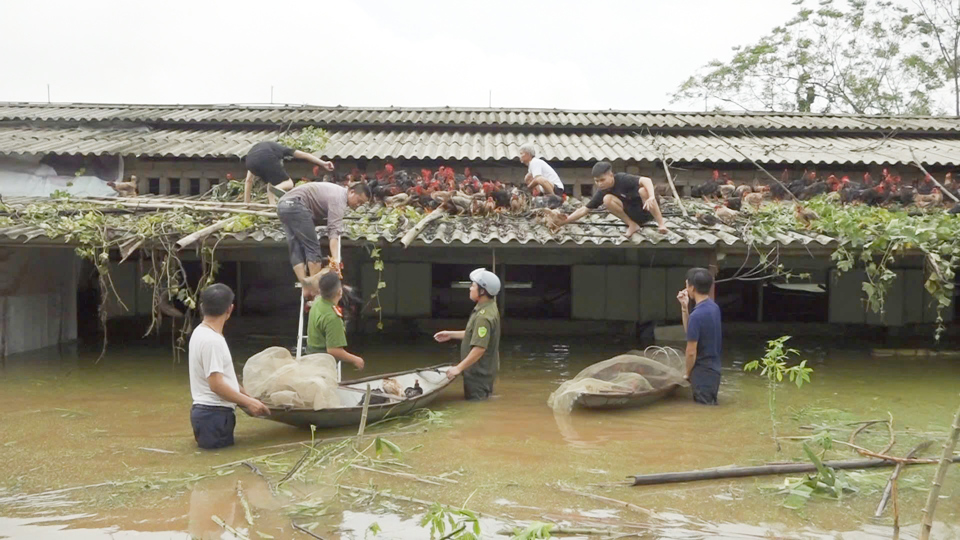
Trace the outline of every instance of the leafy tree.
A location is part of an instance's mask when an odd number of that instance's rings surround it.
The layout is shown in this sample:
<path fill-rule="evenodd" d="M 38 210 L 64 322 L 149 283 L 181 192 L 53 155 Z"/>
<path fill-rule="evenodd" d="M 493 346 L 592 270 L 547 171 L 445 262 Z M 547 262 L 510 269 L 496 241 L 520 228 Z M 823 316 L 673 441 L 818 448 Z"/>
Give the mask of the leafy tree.
<path fill-rule="evenodd" d="M 673 97 L 673 101 L 721 101 L 724 108 L 797 112 L 876 114 L 930 114 L 934 111 L 930 94 L 944 84 L 934 64 L 929 61 L 918 37 L 921 27 L 916 24 L 914 13 L 891 1 L 836 0 L 796 0 L 799 12 L 783 26 L 778 26 L 754 44 L 735 47 L 733 58 L 726 62 L 714 59 L 680 86 Z"/>
<path fill-rule="evenodd" d="M 928 65 L 927 69 L 935 71 L 951 89 L 953 96 L 953 107 L 956 115 L 960 117 L 960 0 L 914 0 L 918 11 L 914 17 L 914 26 L 919 34 L 921 47 L 926 53 Z"/>

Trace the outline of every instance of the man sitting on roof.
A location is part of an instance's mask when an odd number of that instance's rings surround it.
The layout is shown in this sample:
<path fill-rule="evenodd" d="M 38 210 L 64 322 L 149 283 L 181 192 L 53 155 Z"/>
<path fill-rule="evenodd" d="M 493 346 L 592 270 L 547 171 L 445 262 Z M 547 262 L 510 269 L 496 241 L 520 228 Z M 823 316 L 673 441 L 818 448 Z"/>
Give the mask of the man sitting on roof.
<path fill-rule="evenodd" d="M 623 235 L 628 239 L 639 230 L 641 225 L 654 219 L 657 221 L 659 231 L 662 235 L 668 231 L 658 204 L 651 178 L 622 173 L 613 173 L 612 165 L 608 162 L 599 162 L 591 169 L 597 189 L 590 201 L 564 219 L 563 225 L 575 222 L 585 216 L 590 210 L 598 208 L 603 205 L 613 214 L 625 222 L 629 226 Z"/>
<path fill-rule="evenodd" d="M 296 158 L 311 162 L 327 171 L 334 171 L 334 166 L 332 162 L 322 160 L 311 154 L 290 148 L 273 141 L 264 141 L 254 145 L 245 157 L 245 165 L 248 170 L 244 188 L 244 203 L 250 203 L 253 180 L 255 176 L 272 186 L 284 191 L 288 191 L 294 187 L 294 183 L 283 167 L 284 159 Z M 274 205 L 276 201 L 276 197 L 269 187 L 267 191 L 269 204 Z"/>
<path fill-rule="evenodd" d="M 526 143 L 520 147 L 520 159 L 523 164 L 528 167 L 528 172 L 525 178 L 526 185 L 531 191 L 535 188 L 539 188 L 544 195 L 554 195 L 562 196 L 564 189 L 563 184 L 555 170 L 541 158 L 536 157 L 536 151 L 533 143 Z"/>
<path fill-rule="evenodd" d="M 343 231 L 343 218 L 347 208 L 356 208 L 370 200 L 370 188 L 363 182 L 355 183 L 348 188 L 325 182 L 313 182 L 293 188 L 279 200 L 277 214 L 284 227 L 289 249 L 290 260 L 294 271 L 303 288 L 304 297 L 313 299 L 319 292 L 318 281 L 320 277 L 321 263 L 320 243 L 315 227 L 326 222 L 330 252 L 330 267 L 339 274 L 341 270 L 340 235 Z"/>

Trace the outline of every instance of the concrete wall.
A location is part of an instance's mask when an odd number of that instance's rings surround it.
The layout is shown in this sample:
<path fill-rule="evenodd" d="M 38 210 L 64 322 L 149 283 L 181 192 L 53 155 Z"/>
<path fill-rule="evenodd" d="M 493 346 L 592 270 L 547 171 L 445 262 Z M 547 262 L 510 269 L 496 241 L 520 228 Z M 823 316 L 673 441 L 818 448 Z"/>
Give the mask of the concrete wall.
<path fill-rule="evenodd" d="M 73 250 L 68 248 L 0 248 L 0 356 L 26 352 L 77 340 L 77 289 L 79 261 Z"/>
<path fill-rule="evenodd" d="M 894 270 L 896 276 L 885 298 L 884 314 L 875 313 L 866 306 L 866 296 L 862 284 L 867 280 L 864 270 L 852 270 L 838 275 L 835 269 L 830 272 L 829 289 L 829 323 L 863 324 L 895 327 L 913 324 L 931 324 L 936 322 L 936 302 L 924 287 L 925 277 L 923 268 L 903 268 Z M 944 322 L 951 322 L 954 317 L 954 308 L 952 304 L 943 310 Z"/>

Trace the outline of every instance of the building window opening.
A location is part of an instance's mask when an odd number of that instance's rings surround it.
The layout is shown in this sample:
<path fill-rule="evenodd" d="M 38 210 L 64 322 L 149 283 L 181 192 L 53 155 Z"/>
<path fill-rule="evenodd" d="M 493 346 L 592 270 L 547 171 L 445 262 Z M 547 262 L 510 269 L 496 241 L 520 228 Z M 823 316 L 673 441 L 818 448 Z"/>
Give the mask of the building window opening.
<path fill-rule="evenodd" d="M 565 266 L 506 265 L 506 274 L 499 299 L 505 317 L 525 319 L 569 319 L 571 315 L 571 268 Z M 474 307 L 467 291 L 470 286 L 469 273 L 484 263 L 453 265 L 439 264 L 433 265 L 432 273 L 433 279 L 432 312 L 435 318 L 455 318 L 467 316 Z"/>

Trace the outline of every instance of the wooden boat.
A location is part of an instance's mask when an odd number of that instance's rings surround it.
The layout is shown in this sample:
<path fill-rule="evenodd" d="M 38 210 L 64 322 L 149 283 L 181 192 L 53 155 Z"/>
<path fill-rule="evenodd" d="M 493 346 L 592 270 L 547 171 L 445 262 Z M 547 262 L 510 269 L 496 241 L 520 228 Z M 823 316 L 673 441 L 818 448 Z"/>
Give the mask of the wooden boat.
<path fill-rule="evenodd" d="M 413 387 L 416 381 L 424 391 L 421 395 L 410 398 L 393 398 L 388 403 L 372 404 L 368 407 L 367 423 L 370 424 L 386 418 L 406 415 L 411 411 L 428 406 L 451 381 L 446 376 L 446 370 L 450 368 L 450 363 L 424 368 L 372 376 L 340 383 L 337 393 L 345 406 L 318 410 L 290 408 L 271 408 L 270 416 L 256 418 L 279 422 L 297 427 L 308 428 L 312 425 L 318 428 L 329 428 L 360 425 L 362 415 L 362 404 L 367 384 L 373 389 L 381 388 L 385 379 L 391 378 L 396 380 L 402 388 Z"/>
<path fill-rule="evenodd" d="M 641 407 L 672 395 L 680 385 L 676 384 L 654 390 L 629 393 L 630 392 L 613 392 L 583 393 L 578 396 L 574 402 L 575 407 L 590 409 L 613 409 Z"/>

